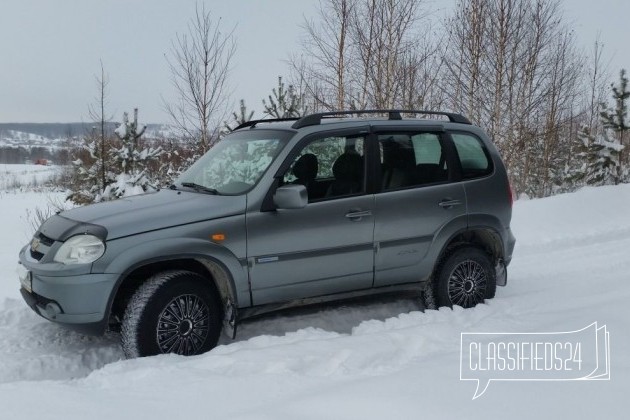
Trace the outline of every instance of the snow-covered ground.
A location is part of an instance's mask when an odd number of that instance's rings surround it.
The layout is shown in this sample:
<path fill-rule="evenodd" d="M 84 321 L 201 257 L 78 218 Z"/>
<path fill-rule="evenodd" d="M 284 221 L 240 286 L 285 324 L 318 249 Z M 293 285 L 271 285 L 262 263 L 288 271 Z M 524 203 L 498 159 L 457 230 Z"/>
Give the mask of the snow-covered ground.
<path fill-rule="evenodd" d="M 576 193 L 515 203 L 513 228 L 518 241 L 506 288 L 499 288 L 496 298 L 471 310 L 449 309 L 420 311 L 420 305 L 410 298 L 334 305 L 273 315 L 241 324 L 237 342 L 223 341 L 223 345 L 204 355 L 187 358 L 172 355 L 124 361 L 115 336 L 86 338 L 38 318 L 18 297 L 15 271 L 16 255 L 31 233 L 25 209 L 45 205 L 50 198 L 40 193 L 0 194 L 0 216 L 3 222 L 0 250 L 0 418 L 19 419 L 206 418 L 254 419 L 434 419 L 627 418 L 627 398 L 630 387 L 630 212 L 630 185 L 584 189 Z M 461 332 L 545 332 L 578 330 L 596 321 L 610 331 L 611 381 L 535 382 L 492 382 L 484 395 L 472 401 L 475 382 L 459 381 Z"/>
<path fill-rule="evenodd" d="M 0 164 L 0 191 L 10 191 L 18 189 L 33 189 L 41 186 L 46 182 L 59 175 L 61 168 L 57 166 L 48 166 L 29 164 Z"/>

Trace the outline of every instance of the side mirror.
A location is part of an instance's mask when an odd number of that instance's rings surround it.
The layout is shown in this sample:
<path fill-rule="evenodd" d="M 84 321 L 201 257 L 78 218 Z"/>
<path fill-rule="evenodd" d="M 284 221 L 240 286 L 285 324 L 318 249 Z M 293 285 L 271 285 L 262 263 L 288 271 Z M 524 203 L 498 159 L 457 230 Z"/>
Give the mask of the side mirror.
<path fill-rule="evenodd" d="M 305 186 L 297 184 L 293 184 L 289 185 L 285 185 L 277 189 L 273 197 L 273 201 L 277 209 L 300 209 L 305 207 L 308 202 L 308 195 Z"/>

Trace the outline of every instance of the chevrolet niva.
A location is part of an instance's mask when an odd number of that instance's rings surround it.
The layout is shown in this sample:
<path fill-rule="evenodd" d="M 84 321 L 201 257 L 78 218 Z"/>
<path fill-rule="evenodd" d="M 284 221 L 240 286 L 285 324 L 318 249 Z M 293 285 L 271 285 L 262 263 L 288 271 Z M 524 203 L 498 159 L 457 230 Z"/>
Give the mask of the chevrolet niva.
<path fill-rule="evenodd" d="M 497 150 L 484 132 L 459 114 L 424 111 L 375 110 L 320 113 L 293 119 L 251 121 L 243 124 L 209 150 L 166 190 L 62 211 L 45 221 L 19 255 L 20 292 L 29 306 L 42 317 L 89 334 L 102 334 L 108 329 L 120 331 L 125 355 L 132 357 L 169 353 L 191 355 L 210 351 L 217 343 L 221 329 L 234 339 L 240 319 L 287 307 L 387 292 L 413 292 L 430 304 L 469 308 L 495 296 L 496 285 L 505 285 L 515 240 L 510 230 L 512 195 L 506 171 Z"/>

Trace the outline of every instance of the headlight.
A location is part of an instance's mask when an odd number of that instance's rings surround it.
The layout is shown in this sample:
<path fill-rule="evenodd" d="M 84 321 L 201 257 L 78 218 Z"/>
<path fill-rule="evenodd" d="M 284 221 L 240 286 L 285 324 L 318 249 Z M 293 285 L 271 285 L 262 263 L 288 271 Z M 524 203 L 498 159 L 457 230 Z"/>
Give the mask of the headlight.
<path fill-rule="evenodd" d="M 105 246 L 102 240 L 92 235 L 78 235 L 70 238 L 61 246 L 54 257 L 54 261 L 66 264 L 80 264 L 93 262 L 102 256 L 105 251 Z"/>

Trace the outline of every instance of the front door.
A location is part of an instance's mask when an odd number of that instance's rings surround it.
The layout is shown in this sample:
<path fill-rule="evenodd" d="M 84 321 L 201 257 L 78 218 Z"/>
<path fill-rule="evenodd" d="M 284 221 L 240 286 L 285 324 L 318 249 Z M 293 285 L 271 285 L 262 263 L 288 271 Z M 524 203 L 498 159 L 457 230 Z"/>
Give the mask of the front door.
<path fill-rule="evenodd" d="M 309 202 L 305 208 L 293 210 L 280 210 L 252 213 L 247 215 L 248 245 L 248 258 L 252 296 L 254 305 L 325 295 L 371 287 L 373 282 L 374 255 L 373 246 L 374 219 L 373 215 L 374 195 L 366 193 L 365 134 L 354 134 L 332 135 L 316 138 L 302 145 L 299 152 L 280 180 L 280 185 L 292 183 L 305 185 L 309 195 Z"/>

